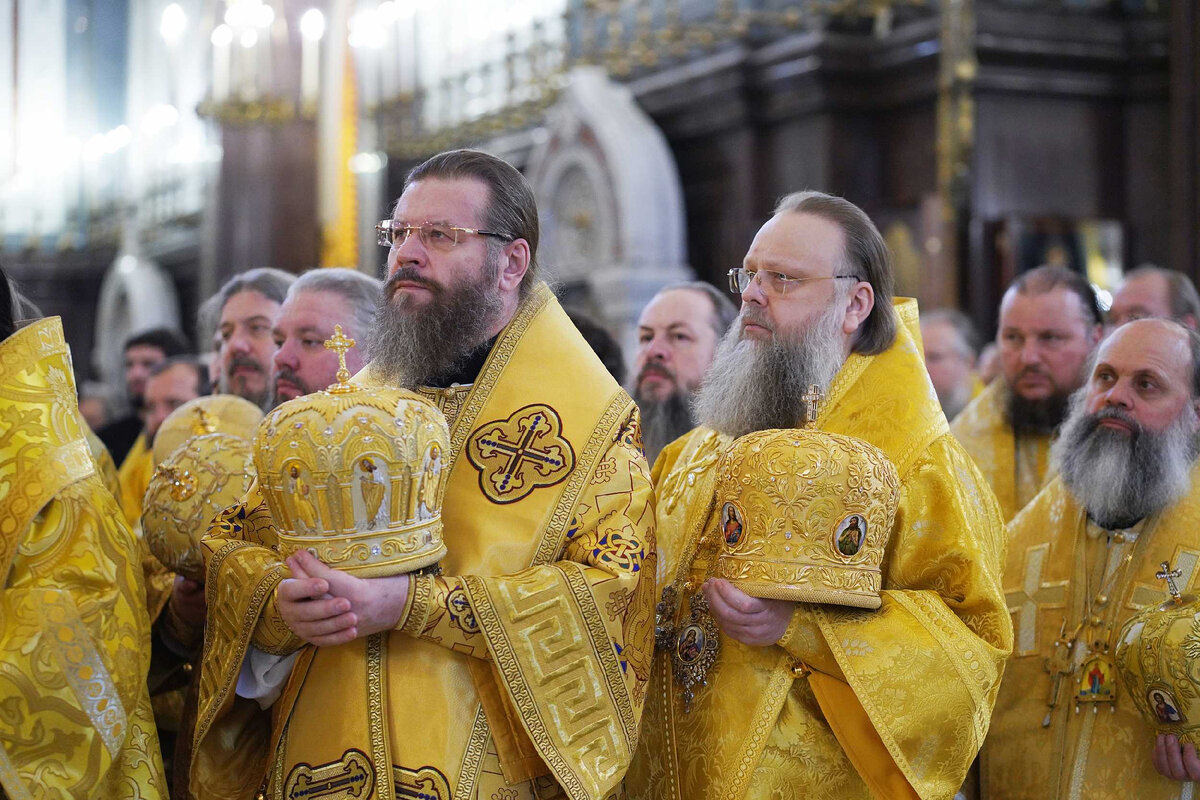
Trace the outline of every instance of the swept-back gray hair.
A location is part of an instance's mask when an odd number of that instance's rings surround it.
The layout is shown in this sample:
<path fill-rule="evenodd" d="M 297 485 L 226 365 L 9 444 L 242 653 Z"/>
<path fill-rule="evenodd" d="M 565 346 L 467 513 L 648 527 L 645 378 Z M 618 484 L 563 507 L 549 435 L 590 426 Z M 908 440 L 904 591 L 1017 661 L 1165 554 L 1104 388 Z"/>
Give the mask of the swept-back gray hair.
<path fill-rule="evenodd" d="M 347 327 L 346 334 L 360 341 L 365 348 L 367 335 L 373 324 L 382 288 L 382 281 L 350 268 L 318 268 L 304 273 L 292 283 L 287 292 L 288 300 L 305 291 L 322 291 L 334 293 L 345 299 L 350 309 L 351 319 L 334 321 Z"/>
<path fill-rule="evenodd" d="M 282 304 L 292 283 L 296 280 L 296 276 L 283 270 L 267 267 L 257 267 L 235 275 L 226 282 L 214 295 L 203 302 L 197 310 L 197 342 L 199 352 L 204 352 L 213 345 L 213 339 L 216 333 L 223 308 L 230 298 L 237 294 L 248 291 L 255 291 L 277 303 Z"/>
<path fill-rule="evenodd" d="M 858 336 L 852 346 L 852 351 L 866 355 L 877 355 L 890 347 L 896 337 L 899 321 L 893 305 L 894 291 L 894 274 L 890 252 L 877 228 L 866 213 L 857 206 L 843 198 L 811 190 L 807 190 L 786 195 L 777 203 L 774 215 L 789 212 L 809 213 L 840 226 L 845 236 L 843 268 L 871 285 L 874 293 L 874 305 L 866 320 L 861 325 Z"/>

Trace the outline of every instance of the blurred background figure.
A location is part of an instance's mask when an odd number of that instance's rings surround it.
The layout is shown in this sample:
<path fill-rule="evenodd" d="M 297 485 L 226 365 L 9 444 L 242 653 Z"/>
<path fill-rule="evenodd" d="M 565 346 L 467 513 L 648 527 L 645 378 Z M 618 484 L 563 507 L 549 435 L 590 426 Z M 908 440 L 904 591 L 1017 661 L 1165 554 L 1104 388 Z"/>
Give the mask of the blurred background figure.
<path fill-rule="evenodd" d="M 273 406 L 294 398 L 324 389 L 334 383 L 339 365 L 338 354 L 323 344 L 334 335 L 334 327 L 340 324 L 343 334 L 357 343 L 346 354 L 346 366 L 353 375 L 368 361 L 367 336 L 373 323 L 382 285 L 381 281 L 349 269 L 331 268 L 312 270 L 299 277 L 289 288 L 272 333 L 276 350 L 273 360 Z"/>
<path fill-rule="evenodd" d="M 208 394 L 210 390 L 207 368 L 196 356 L 187 355 L 173 357 L 156 365 L 148 376 L 145 387 L 145 428 L 147 439 L 151 446 L 161 424 L 172 412 L 189 401 Z"/>
<path fill-rule="evenodd" d="M 144 395 L 147 378 L 154 367 L 169 358 L 192 352 L 190 343 L 180 331 L 168 328 L 155 328 L 135 333 L 127 338 L 123 348 L 124 380 L 126 396 L 125 413 L 95 431 L 108 449 L 115 463 L 122 465 L 132 452 L 136 455 L 148 449 L 149 441 L 142 437 Z"/>
<path fill-rule="evenodd" d="M 643 310 L 638 320 L 637 333 L 638 346 L 634 366 L 636 373 L 631 393 L 642 414 L 643 443 L 648 462 L 652 465 L 662 448 L 696 426 L 690 405 L 711 363 L 718 343 L 737 315 L 737 308 L 727 294 L 704 282 L 696 281 L 669 286 L 655 295 Z"/>
<path fill-rule="evenodd" d="M 219 309 L 216 329 L 220 344 L 218 352 L 220 392 L 239 396 L 266 410 L 270 408 L 272 393 L 272 366 L 276 348 L 273 329 L 286 295 L 296 276 L 277 269 L 259 267 L 234 276 L 216 293 L 219 298 L 212 309 Z"/>
<path fill-rule="evenodd" d="M 113 410 L 113 391 L 105 384 L 94 381 L 88 381 L 81 384 L 79 388 L 79 410 L 84 420 L 93 431 L 100 429 L 109 421 Z"/>
<path fill-rule="evenodd" d="M 994 491 L 1007 522 L 1045 486 L 1050 470 L 1049 449 L 1067 412 L 1070 395 L 1084 383 L 1087 361 L 1103 333 L 1103 318 L 1094 289 L 1082 274 L 1064 267 L 1043 266 L 1020 274 L 1006 291 L 1000 305 L 1000 323 L 996 338 L 1003 379 L 991 382 L 954 420 L 951 430 L 968 451 Z"/>
<path fill-rule="evenodd" d="M 979 343 L 979 337 L 971 320 L 962 312 L 952 309 L 939 309 L 921 315 L 920 322 L 926 366 L 946 418 L 952 421 L 979 391 L 982 385 L 975 372 Z"/>
<path fill-rule="evenodd" d="M 1183 273 L 1149 264 L 1144 264 L 1129 272 L 1120 287 L 1115 293 L 1108 314 L 1108 323 L 1111 330 L 1133 320 L 1144 318 L 1159 318 L 1170 319 L 1195 331 L 1200 321 L 1200 297 L 1192 280 Z"/>

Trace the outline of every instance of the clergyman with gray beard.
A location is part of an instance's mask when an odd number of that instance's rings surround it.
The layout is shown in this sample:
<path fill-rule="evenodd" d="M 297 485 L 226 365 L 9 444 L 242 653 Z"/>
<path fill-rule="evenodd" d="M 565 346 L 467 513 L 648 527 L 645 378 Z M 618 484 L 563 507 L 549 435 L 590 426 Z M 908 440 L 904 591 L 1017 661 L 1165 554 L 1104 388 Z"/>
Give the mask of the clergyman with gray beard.
<path fill-rule="evenodd" d="M 949 797 L 957 790 L 977 751 L 978 737 L 963 736 L 965 718 L 987 725 L 991 693 L 1011 644 L 1009 613 L 998 582 L 1004 527 L 981 477 L 948 429 L 916 342 L 917 302 L 895 299 L 891 256 L 878 230 L 865 212 L 842 198 L 812 191 L 786 196 L 753 239 L 740 267 L 730 271 L 730 289 L 741 296 L 741 313 L 721 340 L 695 401 L 696 429 L 665 447 L 655 462 L 656 517 L 662 584 L 656 625 L 662 650 L 654 672 L 639 748 L 625 785 L 631 797 L 647 800 L 733 796 L 865 797 L 872 792 L 827 720 L 835 718 L 872 731 L 889 753 L 880 763 L 888 784 L 906 786 L 922 797 Z M 718 502 L 722 457 L 734 439 L 758 430 L 798 428 L 812 409 L 819 431 L 866 440 L 898 465 L 903 500 L 889 535 L 889 557 L 880 575 L 884 607 L 879 613 L 826 613 L 813 604 L 750 596 L 728 580 L 707 578 L 712 560 L 709 536 L 739 514 Z M 841 493 L 822 475 L 774 474 L 769 466 L 733 478 L 749 488 L 757 482 L 781 481 L 798 509 L 840 507 Z M 788 529 L 781 515 L 753 535 L 770 536 L 835 546 L 831 531 Z M 789 742 L 803 729 L 805 748 L 747 748 L 747 740 Z M 839 697 L 814 695 L 818 671 L 841 687 Z M 696 642 L 704 630 L 704 660 L 690 654 L 685 636 Z M 806 396 L 811 386 L 824 396 L 814 410 Z M 971 653 L 970 668 L 964 668 L 957 653 Z M 799 558 L 796 568 L 819 563 Z M 833 515 L 848 525 L 853 515 Z"/>
<path fill-rule="evenodd" d="M 1200 336 L 1170 320 L 1148 319 L 1126 323 L 1099 345 L 1052 451 L 1059 474 L 1011 521 L 1003 586 L 1014 612 L 1016 652 L 1006 669 L 981 762 L 989 798 L 1000 800 L 1034 797 L 1136 798 L 1154 800 L 1180 797 L 1184 780 L 1200 780 L 1200 762 L 1193 747 L 1152 729 L 1120 686 L 1112 659 L 1119 630 L 1135 611 L 1156 601 L 1162 563 L 1181 568 L 1180 590 L 1194 593 L 1200 574 L 1187 554 L 1196 553 L 1200 510 L 1196 441 L 1200 425 Z"/>
<path fill-rule="evenodd" d="M 642 414 L 644 448 L 648 461 L 652 464 L 663 447 L 691 430 L 695 425 L 691 407 L 695 394 L 712 360 L 717 344 L 737 315 L 737 309 L 727 294 L 704 282 L 671 284 L 658 292 L 641 312 L 637 323 L 638 345 L 634 365 L 635 373 L 632 392 Z"/>

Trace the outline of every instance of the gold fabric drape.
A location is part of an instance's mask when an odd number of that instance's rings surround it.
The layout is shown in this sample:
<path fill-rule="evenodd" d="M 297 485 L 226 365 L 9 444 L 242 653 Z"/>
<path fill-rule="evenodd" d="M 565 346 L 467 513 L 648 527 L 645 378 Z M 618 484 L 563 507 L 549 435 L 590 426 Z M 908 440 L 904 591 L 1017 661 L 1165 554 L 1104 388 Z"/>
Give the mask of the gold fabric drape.
<path fill-rule="evenodd" d="M 58 318 L 47 318 L 20 330 L 0 344 L 0 577 L 0 786 L 8 798 L 166 797 L 159 748 L 146 685 L 151 645 L 137 541 L 125 525 L 119 506 L 98 476 L 78 410 L 70 357 Z"/>
<path fill-rule="evenodd" d="M 1049 452 L 1053 440 L 1051 436 L 1027 434 L 1016 436 L 1007 419 L 1005 405 L 1006 390 L 1003 378 L 997 378 L 956 417 L 951 426 L 951 431 L 978 466 L 999 501 L 1003 518 L 1007 522 L 1036 496 L 1049 479 Z"/>

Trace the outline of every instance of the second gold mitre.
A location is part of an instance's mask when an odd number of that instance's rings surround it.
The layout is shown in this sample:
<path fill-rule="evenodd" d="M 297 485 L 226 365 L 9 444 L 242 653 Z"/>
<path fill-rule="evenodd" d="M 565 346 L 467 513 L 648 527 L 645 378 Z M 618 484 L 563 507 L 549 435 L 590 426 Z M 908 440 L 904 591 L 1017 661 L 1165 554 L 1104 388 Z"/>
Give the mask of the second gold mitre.
<path fill-rule="evenodd" d="M 1118 635 L 1114 656 L 1123 684 L 1143 718 L 1156 733 L 1173 734 L 1182 742 L 1200 746 L 1200 598 L 1180 595 L 1173 579 L 1181 576 L 1182 570 L 1172 569 L 1164 562 L 1156 577 L 1168 582 L 1171 599 L 1159 605 L 1150 605 L 1133 614 L 1125 623 Z"/>
<path fill-rule="evenodd" d="M 448 474 L 448 428 L 445 418 L 435 406 L 417 394 L 397 388 L 363 388 L 346 384 L 349 374 L 342 369 L 334 386 L 284 403 L 265 417 L 255 438 L 254 455 L 260 486 L 276 525 L 284 554 L 306 548 L 327 565 L 364 577 L 396 575 L 431 566 L 445 555 L 441 518 L 442 485 Z M 339 325 L 332 343 L 342 338 Z"/>
<path fill-rule="evenodd" d="M 716 494 L 717 530 L 708 532 L 719 536 L 721 549 L 714 572 L 755 597 L 835 604 L 871 609 L 880 607 L 881 565 L 899 502 L 899 481 L 894 466 L 880 450 L 860 439 L 813 430 L 787 429 L 758 431 L 734 440 L 718 465 Z"/>

